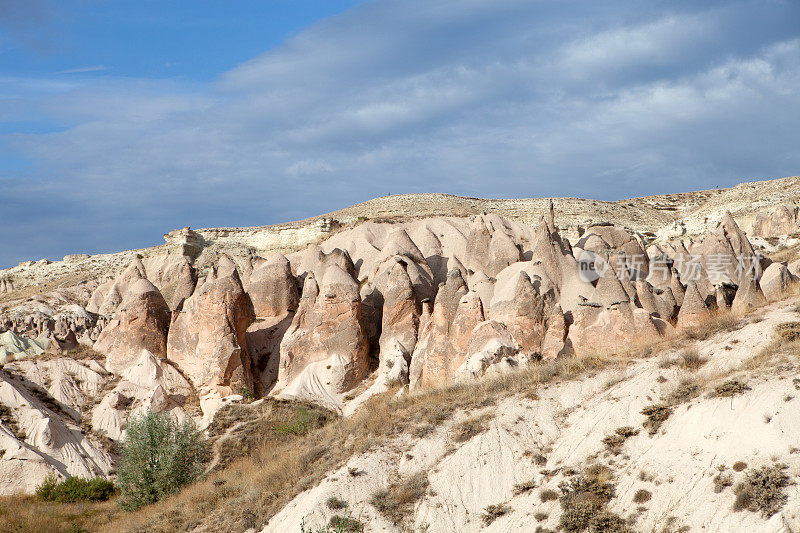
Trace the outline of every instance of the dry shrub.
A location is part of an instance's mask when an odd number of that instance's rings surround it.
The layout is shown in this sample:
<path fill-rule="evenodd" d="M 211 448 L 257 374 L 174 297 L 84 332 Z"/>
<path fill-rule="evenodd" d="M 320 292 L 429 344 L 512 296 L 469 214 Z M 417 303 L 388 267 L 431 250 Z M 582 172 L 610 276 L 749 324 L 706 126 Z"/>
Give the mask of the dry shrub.
<path fill-rule="evenodd" d="M 675 406 L 687 402 L 700 395 L 701 391 L 701 387 L 698 382 L 691 380 L 684 380 L 671 392 L 664 399 L 666 404 L 670 406 Z"/>
<path fill-rule="evenodd" d="M 487 414 L 475 416 L 466 419 L 456 424 L 451 431 L 451 437 L 453 441 L 458 443 L 465 442 L 488 429 L 488 423 L 494 416 Z"/>
<path fill-rule="evenodd" d="M 746 391 L 752 389 L 744 383 L 734 379 L 717 386 L 714 391 L 714 396 L 719 397 L 732 397 L 738 394 L 742 394 Z"/>
<path fill-rule="evenodd" d="M 616 428 L 614 434 L 604 437 L 602 441 L 608 450 L 616 455 L 620 453 L 625 441 L 632 436 L 638 435 L 639 430 L 635 430 L 629 426 Z"/>
<path fill-rule="evenodd" d="M 748 465 L 747 464 L 747 463 L 742 461 L 738 461 L 733 464 L 732 469 L 736 472 L 740 472 L 746 469 Z"/>
<path fill-rule="evenodd" d="M 559 486 L 562 493 L 560 500 L 562 511 L 560 526 L 569 531 L 581 530 L 587 528 L 591 519 L 599 513 L 605 505 L 614 495 L 614 485 L 610 482 L 612 478 L 609 468 L 599 465 L 591 465 L 583 474 L 562 482 Z"/>
<path fill-rule="evenodd" d="M 639 504 L 645 503 L 651 499 L 652 495 L 650 491 L 644 489 L 640 489 L 635 492 L 633 499 L 633 502 Z"/>
<path fill-rule="evenodd" d="M 395 524 L 400 524 L 406 517 L 412 513 L 414 504 L 424 496 L 428 486 L 427 473 L 419 472 L 409 478 L 390 485 L 387 489 L 376 492 L 369 502 L 384 516 Z"/>
<path fill-rule="evenodd" d="M 701 356 L 697 350 L 691 349 L 685 349 L 680 353 L 679 363 L 682 369 L 693 371 L 698 371 L 704 364 L 708 362 L 708 359 Z"/>
<path fill-rule="evenodd" d="M 530 480 L 517 484 L 515 484 L 512 491 L 513 495 L 519 495 L 533 490 L 536 486 L 535 480 L 531 479 Z"/>
<path fill-rule="evenodd" d="M 557 491 L 550 489 L 546 489 L 540 492 L 540 499 L 543 503 L 545 502 L 557 500 L 559 498 L 559 494 Z"/>
<path fill-rule="evenodd" d="M 482 516 L 483 523 L 487 526 L 492 523 L 498 518 L 510 512 L 511 508 L 505 504 L 501 503 L 487 506 Z"/>
<path fill-rule="evenodd" d="M 738 484 L 734 490 L 737 496 L 734 505 L 734 511 L 748 510 L 752 512 L 760 512 L 764 518 L 768 518 L 782 509 L 788 498 L 784 490 L 788 486 L 793 484 L 786 472 L 789 466 L 782 464 L 775 464 L 771 466 L 765 466 L 750 472 L 744 480 Z"/>
<path fill-rule="evenodd" d="M 664 404 L 653 404 L 642 409 L 641 414 L 645 415 L 647 418 L 643 424 L 644 428 L 648 429 L 650 434 L 653 435 L 657 432 L 661 425 L 668 419 L 672 412 L 672 408 Z"/>

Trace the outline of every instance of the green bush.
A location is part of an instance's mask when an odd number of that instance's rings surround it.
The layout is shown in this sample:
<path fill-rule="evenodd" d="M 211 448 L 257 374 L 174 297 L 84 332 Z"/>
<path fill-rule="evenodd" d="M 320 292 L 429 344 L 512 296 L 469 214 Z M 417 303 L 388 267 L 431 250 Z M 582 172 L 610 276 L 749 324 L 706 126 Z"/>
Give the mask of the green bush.
<path fill-rule="evenodd" d="M 89 480 L 76 477 L 69 477 L 61 482 L 55 474 L 50 474 L 36 490 L 37 497 L 42 500 L 63 503 L 69 503 L 81 501 L 105 501 L 111 498 L 116 492 L 113 482 L 102 478 L 96 478 Z"/>
<path fill-rule="evenodd" d="M 123 444 L 118 475 L 122 496 L 120 504 L 123 509 L 132 510 L 157 501 L 166 496 L 176 492 L 182 487 L 193 482 L 202 474 L 208 455 L 205 440 L 189 418 L 182 425 L 168 415 L 159 413 L 149 413 L 144 416 L 130 420 L 127 429 L 127 438 Z"/>

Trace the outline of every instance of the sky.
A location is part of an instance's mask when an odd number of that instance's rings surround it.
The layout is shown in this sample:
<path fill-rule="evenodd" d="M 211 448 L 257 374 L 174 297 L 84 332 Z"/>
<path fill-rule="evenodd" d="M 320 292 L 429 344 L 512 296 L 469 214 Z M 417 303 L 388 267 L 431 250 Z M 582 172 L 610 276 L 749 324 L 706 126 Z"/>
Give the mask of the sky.
<path fill-rule="evenodd" d="M 303 219 L 388 194 L 435 192 L 491 198 L 565 196 L 614 200 L 646 195 L 731 186 L 741 182 L 800 174 L 800 3 L 795 0 L 722 1 L 606 0 L 196 0 L 0 0 L 0 268 L 43 256 L 55 260 L 69 253 L 103 253 L 160 244 L 164 233 L 180 227 L 255 226 Z"/>

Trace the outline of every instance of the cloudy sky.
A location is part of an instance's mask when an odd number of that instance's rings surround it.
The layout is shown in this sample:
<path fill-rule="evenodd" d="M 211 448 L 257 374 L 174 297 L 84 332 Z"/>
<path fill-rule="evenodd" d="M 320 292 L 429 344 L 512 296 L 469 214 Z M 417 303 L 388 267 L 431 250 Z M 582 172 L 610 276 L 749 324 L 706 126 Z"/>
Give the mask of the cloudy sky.
<path fill-rule="evenodd" d="M 276 223 L 319 214 L 382 195 L 413 192 L 439 192 L 486 197 L 578 196 L 612 200 L 643 195 L 728 186 L 744 181 L 800 174 L 800 3 L 795 0 L 722 1 L 412 0 L 277 0 L 178 2 L 147 0 L 0 0 L 0 268 L 27 259 L 120 250 L 159 244 L 162 233 L 179 227 L 244 226 Z"/>

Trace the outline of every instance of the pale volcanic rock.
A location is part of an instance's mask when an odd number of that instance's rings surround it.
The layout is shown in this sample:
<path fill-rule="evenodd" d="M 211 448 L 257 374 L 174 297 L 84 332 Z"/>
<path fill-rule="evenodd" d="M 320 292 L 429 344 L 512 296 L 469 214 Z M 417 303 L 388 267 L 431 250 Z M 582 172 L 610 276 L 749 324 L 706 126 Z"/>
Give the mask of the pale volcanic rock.
<path fill-rule="evenodd" d="M 786 298 L 791 287 L 796 281 L 786 266 L 780 263 L 771 263 L 764 271 L 759 282 L 759 285 L 767 301 L 772 302 Z"/>
<path fill-rule="evenodd" d="M 456 369 L 465 361 L 467 348 L 473 328 L 484 319 L 482 304 L 479 296 L 473 292 L 467 292 L 460 274 L 449 274 L 447 283 L 441 288 L 434 305 L 431 321 L 421 329 L 420 338 L 412 358 L 411 379 L 411 387 L 447 385 L 454 382 Z M 454 307 L 453 299 L 457 296 L 461 296 Z"/>
<path fill-rule="evenodd" d="M 95 350 L 107 356 L 106 367 L 109 371 L 118 374 L 124 370 L 137 358 L 143 349 L 159 357 L 167 357 L 167 335 L 171 317 L 169 308 L 158 289 L 146 279 L 141 279 L 130 286 L 124 300 L 110 323 L 103 329 L 94 345 Z"/>
<path fill-rule="evenodd" d="M 800 208 L 796 205 L 781 205 L 768 212 L 759 212 L 753 224 L 751 235 L 759 237 L 779 237 L 792 235 L 800 233 L 800 220 L 798 216 L 800 212 Z"/>
<path fill-rule="evenodd" d="M 725 282 L 731 282 L 737 285 L 743 284 L 744 277 L 761 274 L 757 270 L 753 272 L 747 272 L 750 267 L 757 268 L 757 257 L 745 234 L 740 228 L 729 212 L 727 211 L 720 224 L 712 231 L 707 234 L 701 242 L 692 246 L 691 253 L 702 255 L 703 265 L 711 282 L 716 285 Z"/>
<path fill-rule="evenodd" d="M 141 279 L 146 279 L 146 270 L 140 258 L 137 256 L 125 270 L 110 283 L 104 283 L 99 286 L 92 295 L 86 309 L 90 312 L 97 313 L 103 315 L 112 315 L 123 301 L 129 287 Z"/>
<path fill-rule="evenodd" d="M 695 327 L 700 325 L 710 317 L 710 313 L 708 308 L 695 283 L 691 283 L 687 286 L 684 298 L 684 303 L 680 308 L 677 318 L 677 327 L 682 328 Z"/>
<path fill-rule="evenodd" d="M 738 288 L 734 299 L 731 305 L 731 311 L 735 314 L 741 315 L 751 311 L 765 304 L 767 301 L 755 277 L 745 276 Z"/>
<path fill-rule="evenodd" d="M 503 323 L 522 351 L 530 356 L 541 353 L 543 340 L 547 329 L 546 317 L 554 305 L 552 292 L 548 292 L 546 296 L 540 294 L 539 289 L 541 285 L 538 280 L 534 283 L 526 271 L 520 271 L 514 279 L 504 287 L 497 287 L 497 294 L 494 298 L 487 316 L 493 321 Z"/>
<path fill-rule="evenodd" d="M 643 309 L 634 307 L 629 303 L 622 302 L 606 308 L 598 304 L 584 305 L 579 307 L 573 314 L 573 323 L 569 329 L 568 338 L 577 353 L 589 353 L 607 350 L 617 350 L 621 348 L 647 342 L 656 338 L 661 334 L 650 313 Z"/>
<path fill-rule="evenodd" d="M 361 302 L 357 283 L 350 274 L 334 262 L 329 265 L 319 287 L 313 274 L 307 275 L 298 310 L 289 329 L 284 336 L 280 348 L 280 363 L 278 379 L 274 392 L 299 397 L 310 387 L 333 397 L 355 386 L 367 373 L 369 348 L 361 312 Z"/>
<path fill-rule="evenodd" d="M 521 347 L 504 324 L 493 320 L 478 323 L 470 334 L 463 363 L 456 369 L 454 378 L 455 382 L 470 381 L 478 379 L 488 374 L 503 374 L 515 370 L 529 361 L 529 357 L 519 354 Z"/>
<path fill-rule="evenodd" d="M 246 332 L 254 318 L 252 306 L 235 269 L 225 276 L 219 276 L 212 268 L 203 284 L 184 303 L 182 311 L 175 316 L 170 327 L 167 342 L 167 357 L 177 365 L 196 387 L 206 387 L 218 391 L 223 397 L 244 387 L 252 391 L 254 386 L 251 371 L 251 363 L 246 340 Z"/>
<path fill-rule="evenodd" d="M 142 260 L 146 273 L 147 278 L 158 288 L 171 310 L 179 310 L 183 303 L 195 290 L 198 278 L 197 273 L 189 257 L 185 256 L 176 256 L 168 254 L 161 254 L 156 256 L 146 258 Z"/>
<path fill-rule="evenodd" d="M 279 253 L 270 258 L 264 263 L 253 271 L 248 293 L 251 299 L 256 316 L 260 318 L 284 316 L 288 312 L 295 312 L 299 303 L 299 296 L 297 282 L 292 273 L 291 266 L 287 258 Z"/>

